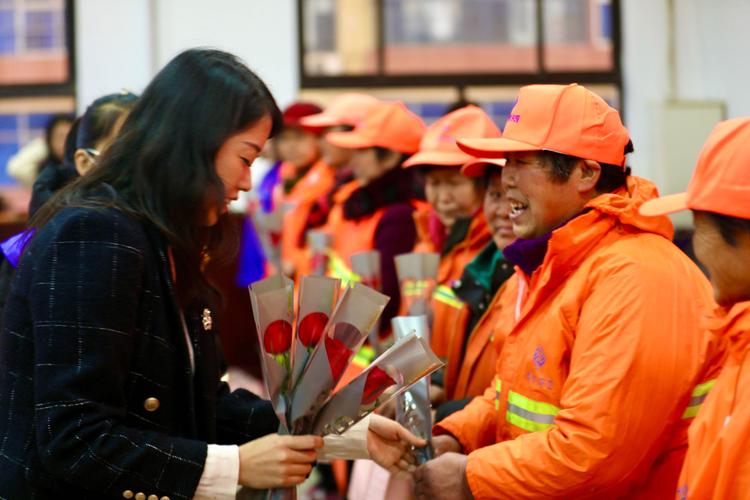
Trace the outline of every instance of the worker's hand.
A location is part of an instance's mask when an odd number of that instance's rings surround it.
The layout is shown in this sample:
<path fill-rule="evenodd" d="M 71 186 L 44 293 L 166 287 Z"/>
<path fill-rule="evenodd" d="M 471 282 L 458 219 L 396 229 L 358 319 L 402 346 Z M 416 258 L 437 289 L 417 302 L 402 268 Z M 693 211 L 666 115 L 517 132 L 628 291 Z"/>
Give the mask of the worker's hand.
<path fill-rule="evenodd" d="M 459 442 L 452 436 L 445 434 L 432 437 L 432 443 L 435 454 L 436 457 L 448 452 L 461 453 L 462 451 L 462 447 Z"/>
<path fill-rule="evenodd" d="M 395 421 L 373 413 L 370 417 L 367 438 L 367 449 L 372 460 L 382 467 L 397 475 L 408 474 L 415 469 L 415 460 L 411 450 L 411 446 L 420 447 L 426 446 L 427 442 L 415 436 Z"/>
<path fill-rule="evenodd" d="M 446 394 L 444 388 L 440 386 L 435 384 L 431 384 L 429 388 L 429 393 L 430 401 L 433 407 L 437 407 L 438 406 L 446 401 Z"/>
<path fill-rule="evenodd" d="M 413 475 L 415 486 L 415 495 L 417 499 L 442 500 L 468 500 L 473 498 L 466 476 L 466 467 L 468 456 L 457 453 L 448 452 L 435 459 L 429 461 L 417 469 Z"/>

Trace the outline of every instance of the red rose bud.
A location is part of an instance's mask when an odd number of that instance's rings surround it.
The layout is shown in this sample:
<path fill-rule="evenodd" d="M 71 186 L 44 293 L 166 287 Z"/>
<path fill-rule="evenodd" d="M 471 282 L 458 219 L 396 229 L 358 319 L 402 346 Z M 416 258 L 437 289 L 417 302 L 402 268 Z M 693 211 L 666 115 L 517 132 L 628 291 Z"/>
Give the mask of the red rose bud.
<path fill-rule="evenodd" d="M 386 372 L 375 365 L 369 372 L 366 379 L 361 401 L 361 405 L 368 405 L 376 401 L 383 393 L 387 389 L 396 383 Z"/>
<path fill-rule="evenodd" d="M 324 339 L 329 364 L 334 382 L 337 381 L 342 376 L 348 365 L 352 352 L 344 343 L 334 338 L 329 338 L 327 335 Z"/>
<path fill-rule="evenodd" d="M 313 347 L 317 345 L 322 335 L 328 320 L 328 316 L 322 312 L 314 312 L 305 316 L 300 323 L 298 335 L 300 340 L 305 347 Z"/>
<path fill-rule="evenodd" d="M 284 320 L 279 319 L 269 324 L 266 328 L 263 339 L 263 344 L 266 351 L 270 354 L 279 354 L 287 352 L 291 348 L 292 332 L 292 327 L 290 323 Z"/>

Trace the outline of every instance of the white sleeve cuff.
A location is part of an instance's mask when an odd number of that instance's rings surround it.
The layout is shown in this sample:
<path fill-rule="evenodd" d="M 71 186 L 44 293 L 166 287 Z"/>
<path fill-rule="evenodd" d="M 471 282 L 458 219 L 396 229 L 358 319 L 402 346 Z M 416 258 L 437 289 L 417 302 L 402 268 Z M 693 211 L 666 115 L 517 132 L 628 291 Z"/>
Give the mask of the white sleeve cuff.
<path fill-rule="evenodd" d="M 193 498 L 195 500 L 234 500 L 237 494 L 240 464 L 239 455 L 239 447 L 235 445 L 221 445 L 209 444 L 204 469 Z"/>
<path fill-rule="evenodd" d="M 369 415 L 340 435 L 330 435 L 324 436 L 324 446 L 318 452 L 318 461 L 328 461 L 334 459 L 346 459 L 350 460 L 359 459 L 370 459 L 367 447 L 367 438 L 370 419 Z"/>

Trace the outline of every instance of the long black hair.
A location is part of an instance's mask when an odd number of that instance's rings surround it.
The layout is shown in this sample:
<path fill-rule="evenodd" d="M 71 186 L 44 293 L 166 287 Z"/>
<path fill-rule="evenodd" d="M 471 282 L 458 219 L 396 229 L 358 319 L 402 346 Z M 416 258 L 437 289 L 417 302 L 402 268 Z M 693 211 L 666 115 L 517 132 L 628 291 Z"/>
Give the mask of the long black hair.
<path fill-rule="evenodd" d="M 128 116 L 117 138 L 101 157 L 95 170 L 64 189 L 40 210 L 32 222 L 34 227 L 42 227 L 61 208 L 74 206 L 97 207 L 114 207 L 149 222 L 158 228 L 168 241 L 175 261 L 177 290 L 180 301 L 185 305 L 213 290 L 201 270 L 207 254 L 213 260 L 226 259 L 232 246 L 226 239 L 228 225 L 225 216 L 213 227 L 205 227 L 207 193 L 215 194 L 216 207 L 223 205 L 225 195 L 223 184 L 216 172 L 214 162 L 219 148 L 232 135 L 256 123 L 265 116 L 270 116 L 273 123 L 271 136 L 282 127 L 281 112 L 266 85 L 236 57 L 226 52 L 208 49 L 192 49 L 179 54 L 160 71 L 147 87 Z"/>

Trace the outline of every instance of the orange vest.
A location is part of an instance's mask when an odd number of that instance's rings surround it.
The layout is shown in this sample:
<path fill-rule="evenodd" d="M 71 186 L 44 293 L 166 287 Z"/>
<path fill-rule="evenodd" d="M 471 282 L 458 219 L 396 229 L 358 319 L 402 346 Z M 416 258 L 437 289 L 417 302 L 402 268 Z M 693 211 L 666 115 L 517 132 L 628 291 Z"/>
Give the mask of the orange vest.
<path fill-rule="evenodd" d="M 699 326 L 699 319 L 713 305 L 711 287 L 698 268 L 671 242 L 672 226 L 667 217 L 644 218 L 637 211 L 644 201 L 659 196 L 654 185 L 636 177 L 628 180 L 628 188 L 596 197 L 586 205 L 589 210 L 553 232 L 543 264 L 529 278 L 519 275 L 513 327 L 508 333 L 497 362 L 496 377 L 482 397 L 474 398 L 468 406 L 436 425 L 435 433 L 448 432 L 457 438 L 468 455 L 466 470 L 468 483 L 476 499 L 504 497 L 516 499 L 548 497 L 561 498 L 667 498 L 673 496 L 687 445 L 687 429 L 700 402 L 693 399 L 704 394 L 720 368 L 721 352 Z"/>
<path fill-rule="evenodd" d="M 291 191 L 283 200 L 285 206 L 281 236 L 281 258 L 283 262 L 291 264 L 297 272 L 304 267 L 304 261 L 307 256 L 305 250 L 304 232 L 310 210 L 317 199 L 327 194 L 333 188 L 335 181 L 334 170 L 319 159 L 310 169 L 295 185 Z"/>
<path fill-rule="evenodd" d="M 495 294 L 492 301 L 470 333 L 464 350 L 466 327 L 468 322 L 469 308 L 465 305 L 459 310 L 449 307 L 444 308 L 446 321 L 455 325 L 455 332 L 449 348 L 444 381 L 444 387 L 447 399 L 458 400 L 481 395 L 494 378 L 497 355 L 501 350 L 505 336 L 511 329 L 514 321 L 513 314 L 517 292 L 517 278 L 515 274 L 500 286 Z"/>
<path fill-rule="evenodd" d="M 454 334 L 462 326 L 455 320 L 460 316 L 460 312 L 464 305 L 452 290 L 451 286 L 455 280 L 460 278 L 466 265 L 470 263 L 492 238 L 484 214 L 479 214 L 472 218 L 466 237 L 462 241 L 455 244 L 447 254 L 441 255 L 435 291 L 433 295 L 433 320 L 431 336 L 431 346 L 436 355 L 443 359 L 447 359 Z M 414 251 L 441 252 L 428 240 L 428 230 L 429 210 L 422 208 L 414 212 L 414 218 L 419 240 Z M 462 325 L 465 329 L 465 320 Z"/>
<path fill-rule="evenodd" d="M 728 354 L 720 374 L 689 430 L 689 445 L 677 489 L 677 499 L 712 499 L 716 500 L 750 498 L 750 301 L 736 304 L 722 317 L 713 318 L 707 326 L 711 332 L 728 342 Z"/>

